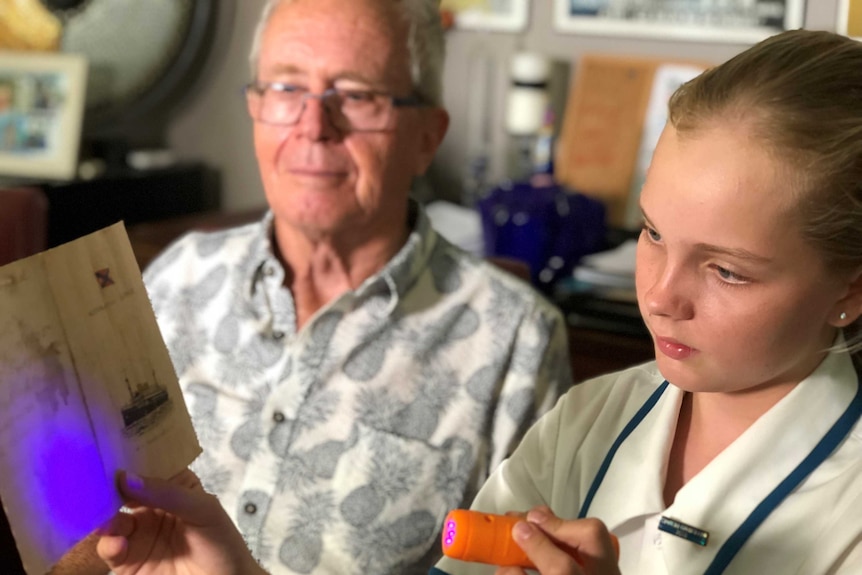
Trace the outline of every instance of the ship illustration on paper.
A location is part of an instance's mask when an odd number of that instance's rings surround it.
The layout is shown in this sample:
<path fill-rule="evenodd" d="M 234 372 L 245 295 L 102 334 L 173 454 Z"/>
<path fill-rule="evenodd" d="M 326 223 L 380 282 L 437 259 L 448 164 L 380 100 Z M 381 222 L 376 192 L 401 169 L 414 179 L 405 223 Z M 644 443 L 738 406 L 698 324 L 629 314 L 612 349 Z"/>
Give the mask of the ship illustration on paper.
<path fill-rule="evenodd" d="M 158 383 L 153 370 L 152 375 L 152 382 L 148 380 L 137 382 L 133 385 L 127 376 L 125 381 L 131 400 L 121 408 L 125 431 L 126 435 L 139 435 L 160 421 L 170 410 L 172 402 L 165 387 Z"/>

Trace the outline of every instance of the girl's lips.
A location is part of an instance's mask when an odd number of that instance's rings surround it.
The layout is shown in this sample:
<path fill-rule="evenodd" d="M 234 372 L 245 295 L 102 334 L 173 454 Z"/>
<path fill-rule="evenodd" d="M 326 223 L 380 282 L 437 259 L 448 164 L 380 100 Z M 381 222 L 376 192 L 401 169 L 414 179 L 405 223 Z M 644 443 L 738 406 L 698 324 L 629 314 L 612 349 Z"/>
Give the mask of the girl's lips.
<path fill-rule="evenodd" d="M 692 348 L 676 341 L 666 338 L 656 337 L 656 347 L 665 355 L 676 360 L 682 360 L 691 356 L 696 351 Z"/>

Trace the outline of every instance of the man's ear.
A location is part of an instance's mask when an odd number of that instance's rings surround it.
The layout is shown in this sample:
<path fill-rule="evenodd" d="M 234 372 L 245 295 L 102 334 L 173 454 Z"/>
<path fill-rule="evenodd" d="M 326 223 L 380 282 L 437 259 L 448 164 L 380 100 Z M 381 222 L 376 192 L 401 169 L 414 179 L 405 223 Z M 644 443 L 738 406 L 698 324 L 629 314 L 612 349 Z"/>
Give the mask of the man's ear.
<path fill-rule="evenodd" d="M 420 140 L 419 156 L 417 160 L 415 176 L 423 175 L 431 164 L 447 132 L 450 120 L 448 112 L 444 109 L 439 107 L 431 107 L 421 110 L 423 118 Z"/>
<path fill-rule="evenodd" d="M 844 327 L 856 321 L 862 314 L 862 269 L 858 269 L 851 277 L 847 292 L 834 306 L 831 323 L 837 327 Z"/>

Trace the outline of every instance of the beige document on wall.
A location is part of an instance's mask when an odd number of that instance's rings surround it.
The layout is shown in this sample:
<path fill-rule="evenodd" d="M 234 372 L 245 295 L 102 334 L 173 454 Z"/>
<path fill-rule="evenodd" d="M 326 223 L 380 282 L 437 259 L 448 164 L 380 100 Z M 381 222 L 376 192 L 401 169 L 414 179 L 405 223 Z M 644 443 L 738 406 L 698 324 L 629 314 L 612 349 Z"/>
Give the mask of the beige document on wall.
<path fill-rule="evenodd" d="M 121 502 L 115 488 L 115 474 L 120 468 L 142 475 L 169 477 L 187 467 L 201 450 L 123 225 L 117 224 L 46 252 L 0 267 L 0 496 L 27 574 L 41 575 L 76 543 L 118 511 Z"/>
<path fill-rule="evenodd" d="M 639 210 L 637 203 L 641 183 L 638 163 L 643 157 L 643 143 L 645 124 L 650 118 L 652 102 L 656 101 L 655 82 L 666 83 L 666 78 L 656 72 L 675 64 L 692 69 L 709 67 L 705 63 L 599 54 L 584 54 L 579 59 L 566 106 L 563 124 L 556 149 L 555 162 L 555 175 L 560 182 L 575 190 L 602 200 L 608 208 L 608 222 L 615 227 L 631 227 L 632 211 L 639 223 Z M 633 185 L 638 190 L 632 206 L 631 199 Z M 666 110 L 667 101 L 656 103 Z M 652 152 L 651 147 L 647 152 L 647 164 Z"/>

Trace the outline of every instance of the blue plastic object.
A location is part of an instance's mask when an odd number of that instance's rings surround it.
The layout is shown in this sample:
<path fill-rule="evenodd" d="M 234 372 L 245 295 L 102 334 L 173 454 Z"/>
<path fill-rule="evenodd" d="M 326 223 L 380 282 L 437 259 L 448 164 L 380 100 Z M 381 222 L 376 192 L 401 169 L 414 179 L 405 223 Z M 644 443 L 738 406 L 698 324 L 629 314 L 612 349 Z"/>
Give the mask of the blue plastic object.
<path fill-rule="evenodd" d="M 530 266 L 532 284 L 548 293 L 557 281 L 569 275 L 582 257 L 604 249 L 606 237 L 606 208 L 602 202 L 558 185 L 535 186 L 528 182 L 505 182 L 491 191 L 477 203 L 481 216 L 486 256 L 500 256 L 522 260 Z"/>

